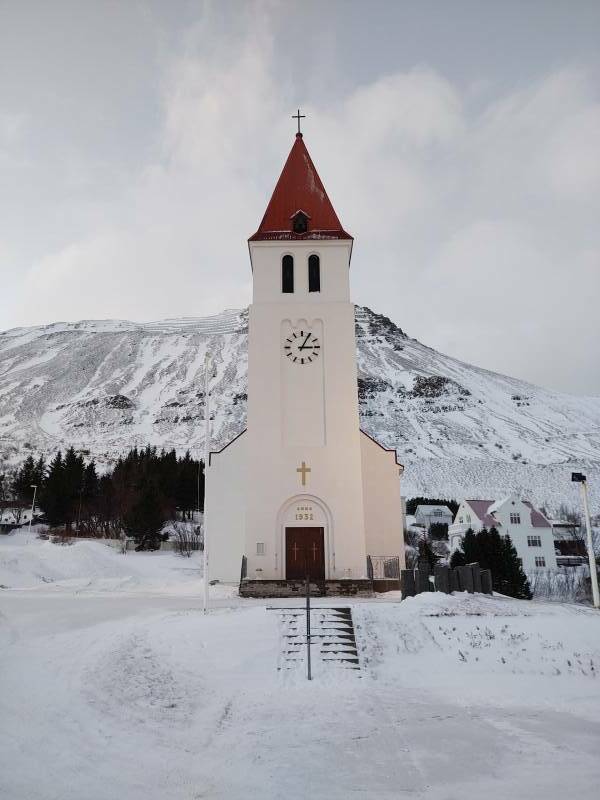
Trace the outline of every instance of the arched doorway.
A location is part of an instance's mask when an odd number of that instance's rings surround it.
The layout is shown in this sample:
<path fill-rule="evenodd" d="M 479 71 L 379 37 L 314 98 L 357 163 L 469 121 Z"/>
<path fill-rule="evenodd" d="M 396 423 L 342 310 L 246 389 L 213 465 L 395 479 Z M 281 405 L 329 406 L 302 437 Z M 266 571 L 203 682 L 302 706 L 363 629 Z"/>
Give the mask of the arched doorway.
<path fill-rule="evenodd" d="M 333 577 L 335 569 L 335 554 L 333 546 L 333 533 L 330 512 L 326 505 L 319 499 L 312 495 L 304 494 L 289 499 L 281 508 L 278 517 L 282 574 L 286 580 L 303 580 L 308 572 L 312 580 L 323 580 Z"/>

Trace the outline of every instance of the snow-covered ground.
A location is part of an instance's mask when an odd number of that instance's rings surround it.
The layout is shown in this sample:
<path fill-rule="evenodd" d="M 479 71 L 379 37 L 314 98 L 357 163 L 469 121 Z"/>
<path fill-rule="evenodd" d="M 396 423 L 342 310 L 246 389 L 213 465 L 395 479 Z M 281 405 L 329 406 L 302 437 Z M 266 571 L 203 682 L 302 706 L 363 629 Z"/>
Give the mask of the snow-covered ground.
<path fill-rule="evenodd" d="M 281 650 L 277 614 L 260 601 L 243 601 L 225 587 L 214 587 L 212 613 L 202 615 L 200 558 L 184 559 L 171 553 L 122 555 L 95 541 L 62 547 L 21 534 L 0 538 L 0 584 L 0 636 L 0 797 L 7 800 L 195 800 L 199 798 L 332 798 L 490 798 L 597 798 L 600 779 L 600 686 L 600 614 L 585 607 L 520 602 L 497 597 L 433 594 L 399 603 L 396 595 L 351 604 L 362 663 L 359 673 L 315 663 L 315 679 L 308 684 L 302 671 L 277 672 Z"/>

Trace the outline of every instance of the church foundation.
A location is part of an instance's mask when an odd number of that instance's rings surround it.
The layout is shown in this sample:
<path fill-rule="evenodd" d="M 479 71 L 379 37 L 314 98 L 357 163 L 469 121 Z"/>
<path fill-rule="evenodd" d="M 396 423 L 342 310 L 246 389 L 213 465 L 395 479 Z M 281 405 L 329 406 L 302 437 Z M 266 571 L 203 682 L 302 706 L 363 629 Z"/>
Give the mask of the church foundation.
<path fill-rule="evenodd" d="M 240 583 L 239 592 L 241 597 L 270 598 L 301 597 L 305 596 L 307 583 L 303 580 L 259 580 L 245 579 Z M 341 579 L 337 580 L 314 581 L 310 583 L 310 593 L 312 597 L 372 597 L 374 592 L 373 581 L 366 579 Z"/>

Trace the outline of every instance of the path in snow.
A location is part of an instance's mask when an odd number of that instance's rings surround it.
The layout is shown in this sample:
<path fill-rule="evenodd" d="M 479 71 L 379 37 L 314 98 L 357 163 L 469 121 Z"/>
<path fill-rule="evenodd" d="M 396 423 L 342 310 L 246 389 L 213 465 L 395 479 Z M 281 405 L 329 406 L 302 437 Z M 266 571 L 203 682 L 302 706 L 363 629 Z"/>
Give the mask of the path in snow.
<path fill-rule="evenodd" d="M 404 602 L 377 601 L 352 604 L 363 669 L 344 673 L 319 665 L 312 683 L 305 681 L 303 669 L 277 672 L 280 642 L 276 616 L 262 604 L 221 596 L 218 608 L 205 617 L 184 576 L 178 590 L 173 580 L 171 555 L 146 558 L 130 554 L 123 559 L 138 576 L 137 590 L 96 588 L 81 573 L 76 591 L 70 583 L 40 584 L 36 588 L 0 590 L 0 796 L 9 800 L 198 800 L 341 798 L 491 798 L 562 798 L 567 792 L 585 800 L 596 797 L 600 773 L 600 695 L 596 673 L 600 660 L 600 616 L 590 609 L 463 595 L 448 597 L 434 594 Z M 55 559 L 55 552 L 30 543 L 41 560 Z M 71 579 L 78 559 L 77 544 L 70 561 Z M 90 569 L 83 549 L 80 570 Z"/>

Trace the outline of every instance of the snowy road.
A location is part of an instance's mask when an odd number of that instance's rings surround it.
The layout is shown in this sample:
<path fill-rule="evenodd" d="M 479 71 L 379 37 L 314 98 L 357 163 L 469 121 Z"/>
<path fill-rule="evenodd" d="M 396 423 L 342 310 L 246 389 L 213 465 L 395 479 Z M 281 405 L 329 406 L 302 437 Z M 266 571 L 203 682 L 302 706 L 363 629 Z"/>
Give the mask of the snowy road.
<path fill-rule="evenodd" d="M 309 684 L 301 672 L 276 672 L 280 644 L 275 614 L 260 605 L 221 598 L 221 607 L 204 617 L 197 596 L 170 591 L 138 593 L 73 589 L 66 585 L 0 590 L 0 796 L 5 800 L 193 800 L 200 798 L 334 798 L 533 798 L 597 798 L 600 774 L 600 616 L 588 609 L 473 597 L 432 595 L 415 601 L 358 603 L 353 608 L 363 668 L 359 674 L 317 665 L 315 680 Z"/>

